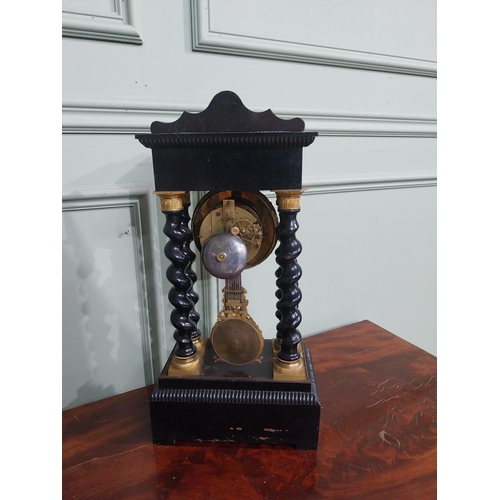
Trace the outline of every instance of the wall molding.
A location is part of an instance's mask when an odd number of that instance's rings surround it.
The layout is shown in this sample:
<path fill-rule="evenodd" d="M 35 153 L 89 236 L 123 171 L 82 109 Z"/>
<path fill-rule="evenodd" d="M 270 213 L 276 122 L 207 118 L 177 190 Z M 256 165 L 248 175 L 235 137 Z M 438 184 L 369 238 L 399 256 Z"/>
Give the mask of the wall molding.
<path fill-rule="evenodd" d="M 148 338 L 143 339 L 145 353 L 149 356 L 148 361 L 154 372 L 150 376 L 152 384 L 165 364 L 168 351 L 169 339 L 166 338 L 164 306 L 163 301 L 163 273 L 160 259 L 163 254 L 158 239 L 157 200 L 153 192 L 153 185 L 144 184 L 83 186 L 67 186 L 62 189 L 62 197 L 63 210 L 75 210 L 90 209 L 133 205 L 136 216 L 135 224 L 138 229 L 137 254 L 139 262 L 141 282 L 140 290 L 142 305 L 143 326 Z"/>
<path fill-rule="evenodd" d="M 365 176 L 361 176 L 357 178 L 345 179 L 305 180 L 302 186 L 308 189 L 304 192 L 304 196 L 327 194 L 348 192 L 381 190 L 410 188 L 429 187 L 437 186 L 437 177 L 434 172 L 406 175 L 392 176 L 379 176 L 373 177 Z M 268 197 L 275 197 L 273 194 Z"/>
<path fill-rule="evenodd" d="M 87 39 L 112 42 L 126 43 L 140 45 L 143 43 L 136 28 L 138 21 L 138 10 L 136 4 L 136 0 L 114 0 L 113 5 L 114 9 L 106 13 L 100 12 L 94 12 L 85 10 L 85 3 L 82 1 L 82 10 L 77 10 L 63 9 L 62 14 L 62 36 L 65 37 Z"/>
<path fill-rule="evenodd" d="M 136 232 L 137 236 L 133 241 L 134 252 L 136 259 L 136 273 L 138 280 L 137 287 L 139 299 L 139 310 L 141 321 L 141 328 L 142 332 L 141 339 L 142 346 L 144 371 L 146 384 L 150 384 L 154 382 L 154 378 L 150 334 L 149 307 L 147 296 L 147 290 L 145 266 L 145 260 L 141 219 L 141 209 L 139 200 L 131 198 L 114 197 L 112 198 L 103 198 L 91 200 L 79 199 L 67 200 L 63 202 L 62 212 L 69 212 L 90 211 L 105 210 L 111 208 L 132 208 L 132 224 L 137 230 Z"/>
<path fill-rule="evenodd" d="M 203 111 L 207 106 L 189 103 L 139 102 L 83 101 L 69 100 L 63 103 L 62 112 L 62 133 L 67 134 L 131 134 L 149 132 L 151 123 L 156 120 L 170 122 L 179 118 L 183 111 L 195 113 Z M 306 122 L 306 130 L 317 131 L 320 136 L 390 137 L 436 138 L 437 134 L 437 121 L 435 117 L 390 116 L 382 114 L 336 113 L 332 111 L 301 109 L 274 108 L 271 110 L 282 119 L 301 117 Z M 249 109 L 264 111 L 266 108 L 249 105 Z"/>
<path fill-rule="evenodd" d="M 245 56 L 303 63 L 308 63 L 357 69 L 380 71 L 432 77 L 437 77 L 437 63 L 433 61 L 403 57 L 386 54 L 378 54 L 354 50 L 347 48 L 329 47 L 264 38 L 251 37 L 244 34 L 231 34 L 212 30 L 210 21 L 212 13 L 210 9 L 210 0 L 191 0 L 191 22 L 193 51 L 198 51 L 241 56 Z"/>

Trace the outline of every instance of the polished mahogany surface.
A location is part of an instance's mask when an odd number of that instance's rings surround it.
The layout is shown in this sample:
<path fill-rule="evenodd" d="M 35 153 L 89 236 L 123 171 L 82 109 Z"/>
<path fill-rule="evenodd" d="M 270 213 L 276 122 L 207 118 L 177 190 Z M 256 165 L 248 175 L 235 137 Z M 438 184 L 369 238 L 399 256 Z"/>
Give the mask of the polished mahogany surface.
<path fill-rule="evenodd" d="M 180 443 L 174 446 L 156 446 L 152 444 L 148 402 L 153 386 L 140 389 L 68 410 L 63 412 L 63 499 L 142 499 L 217 500 L 284 499 L 338 499 L 423 500 L 436 498 L 436 358 L 368 321 L 364 321 L 306 338 L 304 342 L 311 351 L 322 409 L 318 450 L 297 451 L 291 446 L 252 445 L 231 443 Z M 198 419 L 203 426 L 203 414 Z"/>

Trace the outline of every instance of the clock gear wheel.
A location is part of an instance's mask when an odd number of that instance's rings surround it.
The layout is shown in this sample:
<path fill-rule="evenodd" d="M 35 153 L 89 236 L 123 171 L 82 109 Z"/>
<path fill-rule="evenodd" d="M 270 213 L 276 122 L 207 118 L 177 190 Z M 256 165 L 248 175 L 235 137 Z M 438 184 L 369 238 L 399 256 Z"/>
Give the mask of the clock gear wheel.
<path fill-rule="evenodd" d="M 263 194 L 257 191 L 220 191 L 207 193 L 199 202 L 193 213 L 192 224 L 192 230 L 195 244 L 200 252 L 205 242 L 210 236 L 223 231 L 228 232 L 240 238 L 247 245 L 248 255 L 248 262 L 245 269 L 252 268 L 265 260 L 271 253 L 277 244 L 276 230 L 278 219 L 273 206 Z"/>

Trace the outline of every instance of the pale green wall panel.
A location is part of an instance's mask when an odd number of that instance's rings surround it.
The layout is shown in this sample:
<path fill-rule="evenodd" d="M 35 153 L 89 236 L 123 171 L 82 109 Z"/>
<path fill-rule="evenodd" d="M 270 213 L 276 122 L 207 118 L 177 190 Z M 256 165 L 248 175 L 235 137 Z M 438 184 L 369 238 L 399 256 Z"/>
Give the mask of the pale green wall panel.
<path fill-rule="evenodd" d="M 70 407 L 140 387 L 151 381 L 151 358 L 147 325 L 144 308 L 145 304 L 140 292 L 142 288 L 137 246 L 138 230 L 133 206 L 110 206 L 80 207 L 67 205 L 63 213 L 63 292 L 62 317 L 63 333 L 62 339 L 63 355 L 63 407 Z"/>
<path fill-rule="evenodd" d="M 282 118 L 303 117 L 307 130 L 317 130 L 320 135 L 304 152 L 304 184 L 310 189 L 303 198 L 298 237 L 304 248 L 300 258 L 303 320 L 300 329 L 304 336 L 363 319 L 370 320 L 430 352 L 436 354 L 436 82 L 435 1 L 405 2 L 390 0 L 377 3 L 376 16 L 365 16 L 372 2 L 357 11 L 352 2 L 313 1 L 305 6 L 286 0 L 252 2 L 252 15 L 238 17 L 238 3 L 226 0 L 132 1 L 115 2 L 70 0 L 72 15 L 63 15 L 63 26 L 68 27 L 62 42 L 63 98 L 63 187 L 64 211 L 63 262 L 63 405 L 77 404 L 149 383 L 157 376 L 173 345 L 166 273 L 164 222 L 154 190 L 150 151 L 140 145 L 133 134 L 147 131 L 152 121 L 174 121 L 182 111 L 201 112 L 217 92 L 231 89 L 254 111 L 272 110 Z M 243 283 L 248 292 L 249 310 L 268 338 L 275 336 L 275 263 L 272 256 L 265 263 L 243 274 Z M 198 283 L 200 324 L 207 335 L 221 305 L 220 285 L 200 271 Z M 134 238 L 117 237 L 117 229 L 126 218 L 136 222 Z M 118 9 L 114 20 L 103 22 L 103 9 Z M 95 39 L 68 37 L 91 33 L 99 20 Z M 96 9 L 94 21 L 85 22 L 87 9 Z"/>

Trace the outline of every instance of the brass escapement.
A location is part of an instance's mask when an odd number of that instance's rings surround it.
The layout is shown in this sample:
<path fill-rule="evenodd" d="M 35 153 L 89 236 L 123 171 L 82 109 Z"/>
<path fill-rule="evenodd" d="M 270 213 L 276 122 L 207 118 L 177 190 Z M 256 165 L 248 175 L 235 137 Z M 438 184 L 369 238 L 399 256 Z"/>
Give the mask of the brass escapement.
<path fill-rule="evenodd" d="M 248 260 L 250 261 L 256 257 L 262 245 L 262 227 L 260 219 L 254 211 L 247 207 L 236 205 L 233 200 L 224 200 L 221 208 L 213 210 L 202 222 L 199 233 L 199 241 L 202 246 L 209 237 L 216 233 L 225 231 L 240 238 L 246 245 L 248 253 Z"/>
<path fill-rule="evenodd" d="M 271 253 L 277 243 L 276 230 L 278 220 L 275 210 L 267 198 L 261 192 L 231 191 L 208 192 L 199 202 L 194 211 L 192 221 L 192 230 L 195 244 L 200 252 L 206 241 L 213 235 L 222 232 L 227 232 L 241 239 L 247 248 L 248 258 L 246 269 L 256 266 L 267 258 Z"/>
<path fill-rule="evenodd" d="M 183 210 L 183 204 L 185 203 L 186 195 L 186 191 L 155 191 L 154 194 L 158 195 L 160 199 L 162 212 L 175 212 Z"/>

